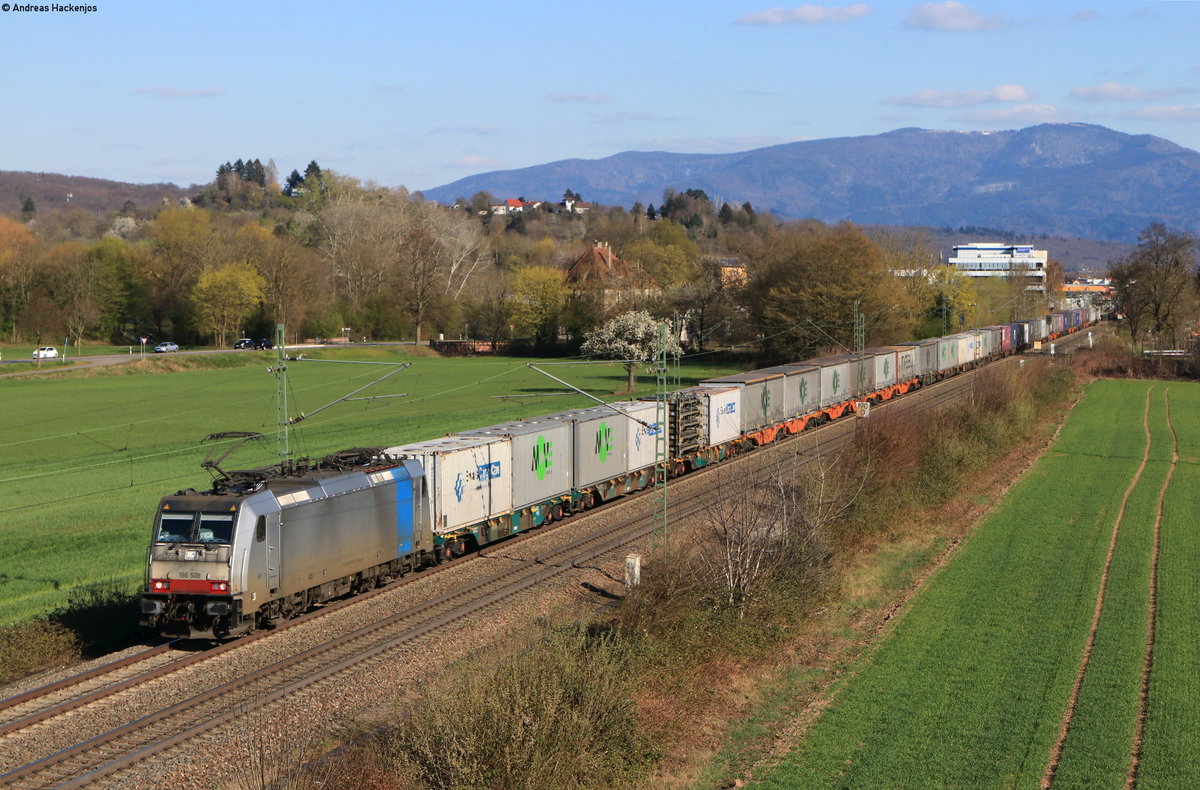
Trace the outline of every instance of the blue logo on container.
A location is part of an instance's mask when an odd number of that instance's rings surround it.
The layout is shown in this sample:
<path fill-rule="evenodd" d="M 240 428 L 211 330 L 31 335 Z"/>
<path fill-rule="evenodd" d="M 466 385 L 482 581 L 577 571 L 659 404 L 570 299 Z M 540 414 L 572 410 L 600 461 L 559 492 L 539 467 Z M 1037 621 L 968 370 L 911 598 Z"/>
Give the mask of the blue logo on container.
<path fill-rule="evenodd" d="M 461 472 L 457 475 L 454 490 L 457 501 L 461 502 L 463 497 L 464 487 L 463 476 Z"/>
<path fill-rule="evenodd" d="M 477 475 L 476 479 L 482 481 L 482 480 L 497 479 L 501 477 L 501 462 L 498 461 L 480 465 L 477 468 Z"/>
<path fill-rule="evenodd" d="M 720 428 L 721 422 L 721 415 L 732 415 L 736 413 L 736 403 L 731 402 L 719 407 L 716 413 L 716 426 Z"/>

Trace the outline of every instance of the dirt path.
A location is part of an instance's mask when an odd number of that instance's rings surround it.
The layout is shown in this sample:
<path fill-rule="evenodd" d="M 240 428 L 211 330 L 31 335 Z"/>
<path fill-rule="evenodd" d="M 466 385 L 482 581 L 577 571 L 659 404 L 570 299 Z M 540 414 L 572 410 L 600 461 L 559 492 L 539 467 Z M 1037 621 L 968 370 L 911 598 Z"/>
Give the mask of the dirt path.
<path fill-rule="evenodd" d="M 1171 388 L 1167 387 L 1163 395 L 1166 420 L 1172 435 L 1173 445 L 1171 464 L 1158 495 L 1154 533 L 1150 576 L 1146 647 L 1139 701 L 1139 710 L 1130 762 L 1125 784 L 1126 790 L 1132 790 L 1136 785 L 1138 771 L 1144 740 L 1144 731 L 1157 623 L 1158 569 L 1162 519 L 1163 521 L 1165 497 L 1179 460 L 1179 445 L 1178 436 L 1171 419 L 1169 393 Z"/>
<path fill-rule="evenodd" d="M 1151 434 L 1149 424 L 1150 392 L 1148 388 L 1146 395 L 1143 418 L 1145 437 L 1145 446 L 1141 462 L 1123 496 L 1115 519 L 1095 604 L 1091 626 L 1072 690 L 1060 726 L 1060 731 L 1041 781 L 1041 787 L 1046 790 L 1052 786 L 1062 754 L 1063 748 L 1077 705 L 1081 687 L 1092 655 L 1107 589 L 1110 571 L 1121 526 L 1123 522 L 1127 504 L 1142 475 L 1149 460 L 1151 445 Z"/>

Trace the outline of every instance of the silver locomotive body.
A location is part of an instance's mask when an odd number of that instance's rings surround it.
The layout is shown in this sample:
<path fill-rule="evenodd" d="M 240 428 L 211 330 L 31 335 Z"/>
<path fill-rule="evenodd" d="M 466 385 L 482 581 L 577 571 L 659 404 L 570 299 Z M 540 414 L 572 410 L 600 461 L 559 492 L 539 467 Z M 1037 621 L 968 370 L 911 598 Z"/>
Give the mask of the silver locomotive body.
<path fill-rule="evenodd" d="M 141 601 L 141 623 L 165 635 L 202 639 L 227 639 L 303 611 L 313 604 L 374 586 L 433 560 L 433 538 L 419 501 L 423 471 L 418 463 L 402 462 L 362 471 L 311 469 L 300 475 L 267 476 L 248 488 L 230 487 L 203 492 L 185 491 L 161 500 L 148 556 L 146 582 Z"/>

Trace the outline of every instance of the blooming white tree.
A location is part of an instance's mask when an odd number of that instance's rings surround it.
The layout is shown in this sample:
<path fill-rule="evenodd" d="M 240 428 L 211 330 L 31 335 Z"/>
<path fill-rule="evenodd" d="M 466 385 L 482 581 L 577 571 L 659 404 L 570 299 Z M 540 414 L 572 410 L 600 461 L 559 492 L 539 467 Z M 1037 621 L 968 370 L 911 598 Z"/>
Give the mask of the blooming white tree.
<path fill-rule="evenodd" d="M 594 331 L 585 334 L 585 340 L 580 350 L 585 356 L 608 359 L 623 360 L 628 376 L 628 391 L 633 392 L 636 386 L 637 366 L 658 357 L 660 350 L 660 324 L 645 310 L 627 312 L 612 318 Z M 667 354 L 672 355 L 683 353 L 678 341 L 669 331 L 661 334 L 661 342 L 665 342 Z"/>

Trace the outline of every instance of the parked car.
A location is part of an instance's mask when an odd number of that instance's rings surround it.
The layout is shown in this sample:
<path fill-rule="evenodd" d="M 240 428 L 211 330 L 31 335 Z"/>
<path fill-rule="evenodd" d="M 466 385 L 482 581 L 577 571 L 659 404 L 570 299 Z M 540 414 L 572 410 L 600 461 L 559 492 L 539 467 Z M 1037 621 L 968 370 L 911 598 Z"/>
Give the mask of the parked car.
<path fill-rule="evenodd" d="M 59 355 L 55 347 L 39 347 L 32 353 L 32 358 L 35 359 L 58 358 Z"/>
<path fill-rule="evenodd" d="M 166 341 L 158 344 L 153 349 L 154 353 L 160 353 L 179 352 L 179 347 L 175 342 Z"/>
<path fill-rule="evenodd" d="M 243 338 L 236 341 L 233 345 L 233 350 L 250 349 L 254 349 L 256 345 L 255 341 L 249 338 Z"/>
<path fill-rule="evenodd" d="M 254 344 L 254 348 L 260 350 L 269 350 L 274 348 L 274 344 L 271 340 L 264 338 L 257 340 Z"/>

